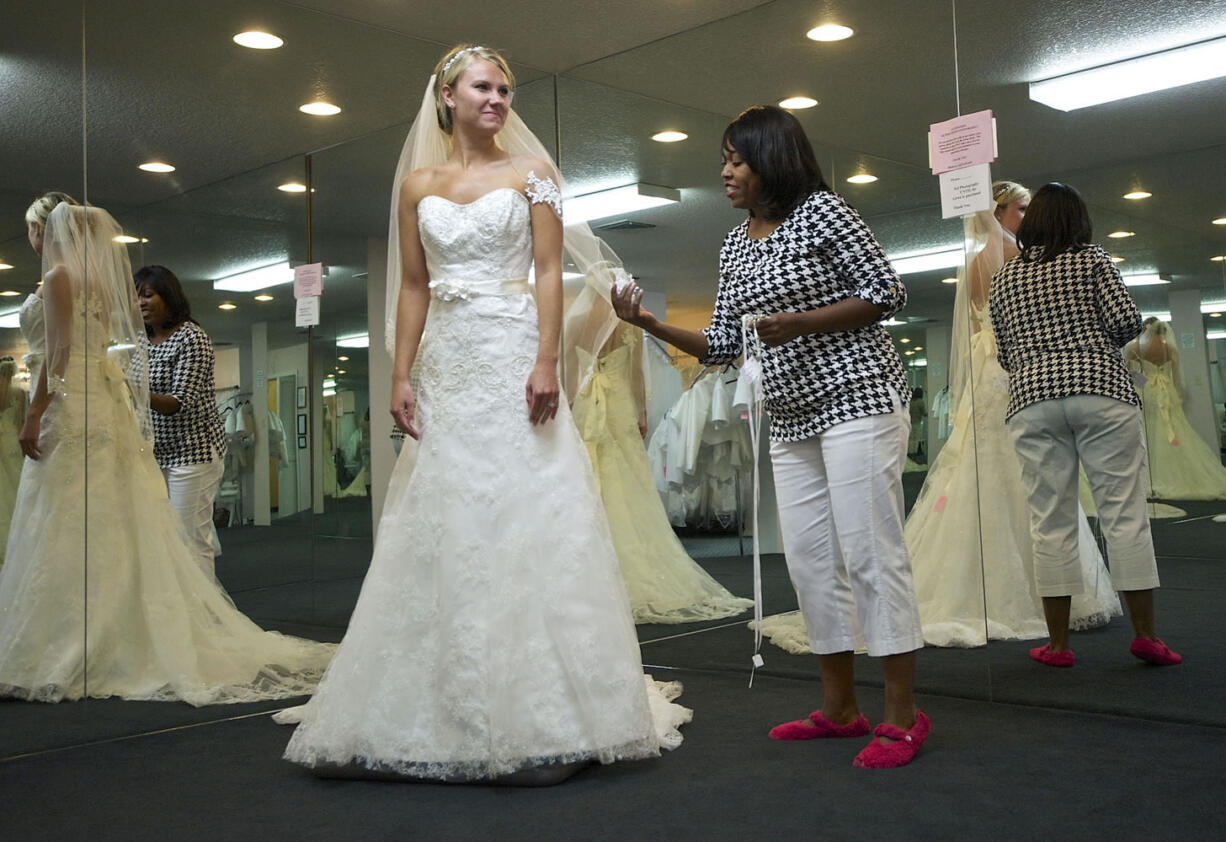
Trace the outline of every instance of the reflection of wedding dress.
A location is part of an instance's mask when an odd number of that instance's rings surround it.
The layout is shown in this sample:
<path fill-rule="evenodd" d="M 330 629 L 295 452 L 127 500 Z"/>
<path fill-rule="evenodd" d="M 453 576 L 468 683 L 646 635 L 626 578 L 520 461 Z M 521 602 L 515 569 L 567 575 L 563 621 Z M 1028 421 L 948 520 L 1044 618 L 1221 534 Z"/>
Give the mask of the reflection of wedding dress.
<path fill-rule="evenodd" d="M 652 756 L 681 742 L 676 727 L 690 712 L 646 691 L 637 641 L 603 509 L 584 448 L 564 401 L 554 421 L 534 428 L 528 420 L 523 387 L 534 365 L 538 342 L 537 314 L 527 283 L 532 244 L 528 201 L 516 190 L 499 188 L 466 205 L 428 196 L 418 204 L 418 222 L 432 283 L 432 298 L 417 361 L 420 446 L 403 448 L 391 478 L 372 561 L 344 641 L 286 750 L 286 758 L 308 766 L 351 765 L 418 777 L 471 780 L 498 777 L 526 768 L 592 759 L 604 762 Z"/>
<path fill-rule="evenodd" d="M 24 396 L 17 387 L 10 387 L 7 404 L 0 412 L 0 568 L 4 562 L 4 548 L 6 543 L 24 459 L 19 440 L 20 429 L 24 420 L 25 406 Z"/>
<path fill-rule="evenodd" d="M 1173 375 L 1174 362 L 1169 360 L 1159 366 L 1142 358 L 1140 365 L 1146 380 L 1141 392 L 1145 426 L 1151 489 L 1150 496 L 1162 499 L 1191 500 L 1226 499 L 1226 470 L 1216 449 L 1209 446 L 1191 426 L 1183 410 L 1181 397 Z"/>
<path fill-rule="evenodd" d="M 732 616 L 744 612 L 753 601 L 733 596 L 689 557 L 674 534 L 653 483 L 645 449 L 637 426 L 636 401 L 631 389 L 634 343 L 643 341 L 639 332 L 627 329 L 615 333 L 614 346 L 601 355 L 585 388 L 574 402 L 573 416 L 587 447 L 605 508 L 635 622 L 676 623 Z"/>
<path fill-rule="evenodd" d="M 139 432 L 125 375 L 107 353 L 107 330 L 98 312 L 74 320 L 64 386 L 41 418 L 41 459 L 25 461 L 7 549 L 7 563 L 0 573 L 0 694 L 40 701 L 112 696 L 148 700 L 181 700 L 195 705 L 289 697 L 310 693 L 324 669 L 334 647 L 261 630 L 241 613 L 197 565 L 182 536 L 179 518 L 171 507 L 160 471 Z M 21 307 L 21 326 L 31 349 L 32 384 L 46 351 L 42 298 L 32 294 Z M 72 309 L 79 316 L 85 308 L 78 298 Z"/>

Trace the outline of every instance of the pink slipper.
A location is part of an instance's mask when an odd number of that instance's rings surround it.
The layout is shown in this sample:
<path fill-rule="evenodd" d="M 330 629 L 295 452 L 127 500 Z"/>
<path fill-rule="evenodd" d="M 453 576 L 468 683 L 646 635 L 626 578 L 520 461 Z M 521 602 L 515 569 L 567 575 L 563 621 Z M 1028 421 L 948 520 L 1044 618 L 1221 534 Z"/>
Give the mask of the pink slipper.
<path fill-rule="evenodd" d="M 825 738 L 858 737 L 870 732 L 870 724 L 862 713 L 850 723 L 843 725 L 836 725 L 824 717 L 819 710 L 811 713 L 808 719 L 788 722 L 773 727 L 768 734 L 771 739 L 784 740 L 803 740 Z"/>
<path fill-rule="evenodd" d="M 1160 639 L 1150 639 L 1138 637 L 1133 640 L 1129 651 L 1136 657 L 1151 664 L 1164 666 L 1169 665 L 1176 665 L 1182 662 L 1182 656 L 1172 650 Z"/>
<path fill-rule="evenodd" d="M 874 739 L 853 759 L 853 766 L 863 768 L 896 768 L 909 764 L 924 742 L 930 731 L 930 719 L 921 711 L 917 711 L 915 723 L 909 730 L 905 731 L 888 723 L 879 723 L 874 730 Z M 879 743 L 876 737 L 883 737 L 897 741 L 890 743 Z"/>
<path fill-rule="evenodd" d="M 1030 658 L 1045 665 L 1055 667 L 1073 667 L 1075 663 L 1075 656 L 1072 650 L 1052 651 L 1049 644 L 1029 650 Z"/>

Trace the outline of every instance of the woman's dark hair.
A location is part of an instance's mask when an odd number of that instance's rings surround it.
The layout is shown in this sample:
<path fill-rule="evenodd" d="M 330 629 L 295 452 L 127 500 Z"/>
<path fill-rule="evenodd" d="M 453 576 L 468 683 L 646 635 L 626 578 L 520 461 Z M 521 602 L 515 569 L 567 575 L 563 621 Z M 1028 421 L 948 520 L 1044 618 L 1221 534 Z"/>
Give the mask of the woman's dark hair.
<path fill-rule="evenodd" d="M 159 265 L 147 265 L 134 272 L 134 283 L 138 291 L 143 287 L 150 287 L 165 303 L 167 310 L 166 326 L 179 324 L 185 321 L 195 321 L 191 314 L 190 304 L 176 275 L 166 267 Z M 152 333 L 152 328 L 146 324 L 147 335 Z"/>
<path fill-rule="evenodd" d="M 813 193 L 830 189 L 824 180 L 811 145 L 801 124 L 791 113 L 779 107 L 758 105 L 746 109 L 726 128 L 720 147 L 725 151 L 733 151 L 760 177 L 761 191 L 756 200 L 767 209 L 767 219 L 782 219 Z"/>
<path fill-rule="evenodd" d="M 1016 236 L 1024 260 L 1046 262 L 1070 250 L 1078 250 L 1087 246 L 1092 238 L 1092 225 L 1085 202 L 1073 187 L 1052 181 L 1034 193 Z"/>

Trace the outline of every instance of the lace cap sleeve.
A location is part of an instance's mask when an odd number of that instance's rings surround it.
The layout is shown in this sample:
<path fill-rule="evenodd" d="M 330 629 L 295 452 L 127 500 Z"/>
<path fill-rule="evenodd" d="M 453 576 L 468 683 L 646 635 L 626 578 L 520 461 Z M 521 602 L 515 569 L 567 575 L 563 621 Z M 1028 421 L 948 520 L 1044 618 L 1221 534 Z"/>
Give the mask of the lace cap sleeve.
<path fill-rule="evenodd" d="M 525 192 L 532 204 L 547 203 L 561 219 L 562 216 L 562 201 L 559 187 L 549 175 L 542 179 L 537 177 L 534 170 L 529 170 L 525 177 Z"/>

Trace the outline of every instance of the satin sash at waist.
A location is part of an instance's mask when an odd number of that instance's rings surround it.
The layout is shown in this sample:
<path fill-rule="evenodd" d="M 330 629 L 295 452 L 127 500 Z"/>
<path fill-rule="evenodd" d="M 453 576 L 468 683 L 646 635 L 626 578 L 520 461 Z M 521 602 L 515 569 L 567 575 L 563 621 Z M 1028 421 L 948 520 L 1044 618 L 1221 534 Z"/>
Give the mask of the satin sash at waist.
<path fill-rule="evenodd" d="M 440 279 L 429 281 L 431 296 L 441 301 L 470 300 L 475 297 L 484 296 L 508 296 L 522 294 L 531 294 L 532 290 L 527 278 L 518 278 L 514 279 L 488 280 L 477 281 Z"/>

